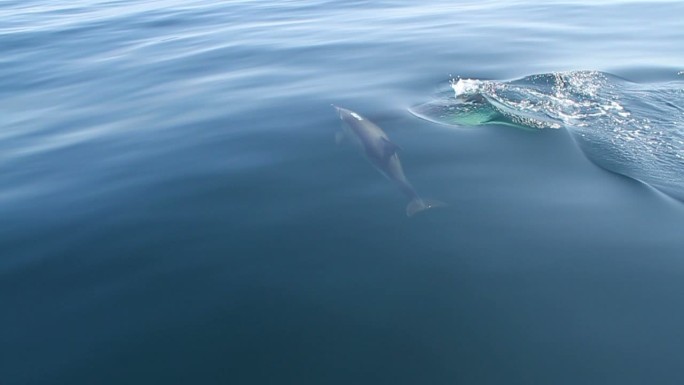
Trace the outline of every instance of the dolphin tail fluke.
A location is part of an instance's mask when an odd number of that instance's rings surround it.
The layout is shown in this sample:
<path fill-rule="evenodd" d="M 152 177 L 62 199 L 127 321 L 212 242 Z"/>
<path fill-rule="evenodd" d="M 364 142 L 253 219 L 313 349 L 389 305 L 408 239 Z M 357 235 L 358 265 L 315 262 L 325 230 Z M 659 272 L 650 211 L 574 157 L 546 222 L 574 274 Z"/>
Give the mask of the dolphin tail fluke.
<path fill-rule="evenodd" d="M 417 198 L 414 199 L 407 205 L 406 210 L 407 216 L 410 217 L 414 216 L 415 214 L 425 210 L 430 209 L 437 207 L 443 207 L 448 205 L 446 203 L 434 200 L 426 200 Z"/>

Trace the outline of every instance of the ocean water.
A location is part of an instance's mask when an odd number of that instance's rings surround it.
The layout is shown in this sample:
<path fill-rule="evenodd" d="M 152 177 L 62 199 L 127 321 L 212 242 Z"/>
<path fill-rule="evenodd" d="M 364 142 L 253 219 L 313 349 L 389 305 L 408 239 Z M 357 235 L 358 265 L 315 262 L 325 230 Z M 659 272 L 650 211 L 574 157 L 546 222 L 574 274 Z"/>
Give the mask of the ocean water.
<path fill-rule="evenodd" d="M 660 384 L 681 384 L 684 380 L 684 160 L 684 3 L 639 1 L 432 1 L 254 1 L 8 0 L 0 2 L 0 367 L 0 384 Z M 406 218 L 407 198 L 351 146 L 334 142 L 340 123 L 332 103 L 356 111 L 382 128 L 398 147 L 404 173 L 420 195 L 449 204 Z M 463 117 L 459 97 L 465 91 L 490 112 L 489 118 Z M 456 87 L 460 79 L 478 87 Z"/>

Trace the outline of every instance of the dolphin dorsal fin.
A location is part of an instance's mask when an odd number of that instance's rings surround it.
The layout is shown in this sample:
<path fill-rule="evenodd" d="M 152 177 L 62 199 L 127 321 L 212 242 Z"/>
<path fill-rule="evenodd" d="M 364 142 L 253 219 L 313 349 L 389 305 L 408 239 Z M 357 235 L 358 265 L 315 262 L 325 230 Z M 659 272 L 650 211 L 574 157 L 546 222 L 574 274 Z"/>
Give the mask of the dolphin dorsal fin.
<path fill-rule="evenodd" d="M 385 137 L 382 138 L 384 153 L 385 157 L 389 157 L 395 154 L 397 151 L 402 150 L 402 148 Z"/>

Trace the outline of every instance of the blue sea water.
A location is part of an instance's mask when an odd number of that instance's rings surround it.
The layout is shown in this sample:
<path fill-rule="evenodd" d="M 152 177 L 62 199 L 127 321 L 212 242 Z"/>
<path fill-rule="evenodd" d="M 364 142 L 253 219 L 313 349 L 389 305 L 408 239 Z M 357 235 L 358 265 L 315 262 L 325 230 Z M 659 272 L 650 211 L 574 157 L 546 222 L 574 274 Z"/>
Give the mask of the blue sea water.
<path fill-rule="evenodd" d="M 255 1 L 7 0 L 0 2 L 0 300 L 0 384 L 681 384 L 684 380 L 684 219 L 682 154 L 684 123 L 684 2 L 616 1 L 431 1 Z M 417 192 L 450 204 L 406 218 L 406 198 L 351 146 L 334 144 L 340 123 L 330 103 L 352 109 L 378 124 L 399 147 L 404 170 Z M 494 85 L 485 95 L 506 113 L 558 123 L 558 127 L 526 129 L 487 122 L 436 124 L 410 113 L 433 100 L 457 101 L 450 84 L 455 79 L 472 79 Z M 519 79 L 573 79 L 583 73 L 597 74 L 570 94 Z"/>

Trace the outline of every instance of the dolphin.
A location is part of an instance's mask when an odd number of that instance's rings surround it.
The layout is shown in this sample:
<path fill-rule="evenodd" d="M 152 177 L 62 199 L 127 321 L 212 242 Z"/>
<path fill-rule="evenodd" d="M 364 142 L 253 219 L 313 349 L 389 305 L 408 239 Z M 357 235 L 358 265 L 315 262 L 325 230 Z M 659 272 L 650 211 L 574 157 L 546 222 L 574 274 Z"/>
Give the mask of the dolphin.
<path fill-rule="evenodd" d="M 433 207 L 444 206 L 443 202 L 422 199 L 407 179 L 403 171 L 397 152 L 401 148 L 390 140 L 385 132 L 379 127 L 361 115 L 351 110 L 332 105 L 336 110 L 343 123 L 344 131 L 338 132 L 335 137 L 338 144 L 345 135 L 354 140 L 363 151 L 370 163 L 389 179 L 396 183 L 400 190 L 411 199 L 406 208 L 406 214 L 410 217 L 419 212 Z"/>

